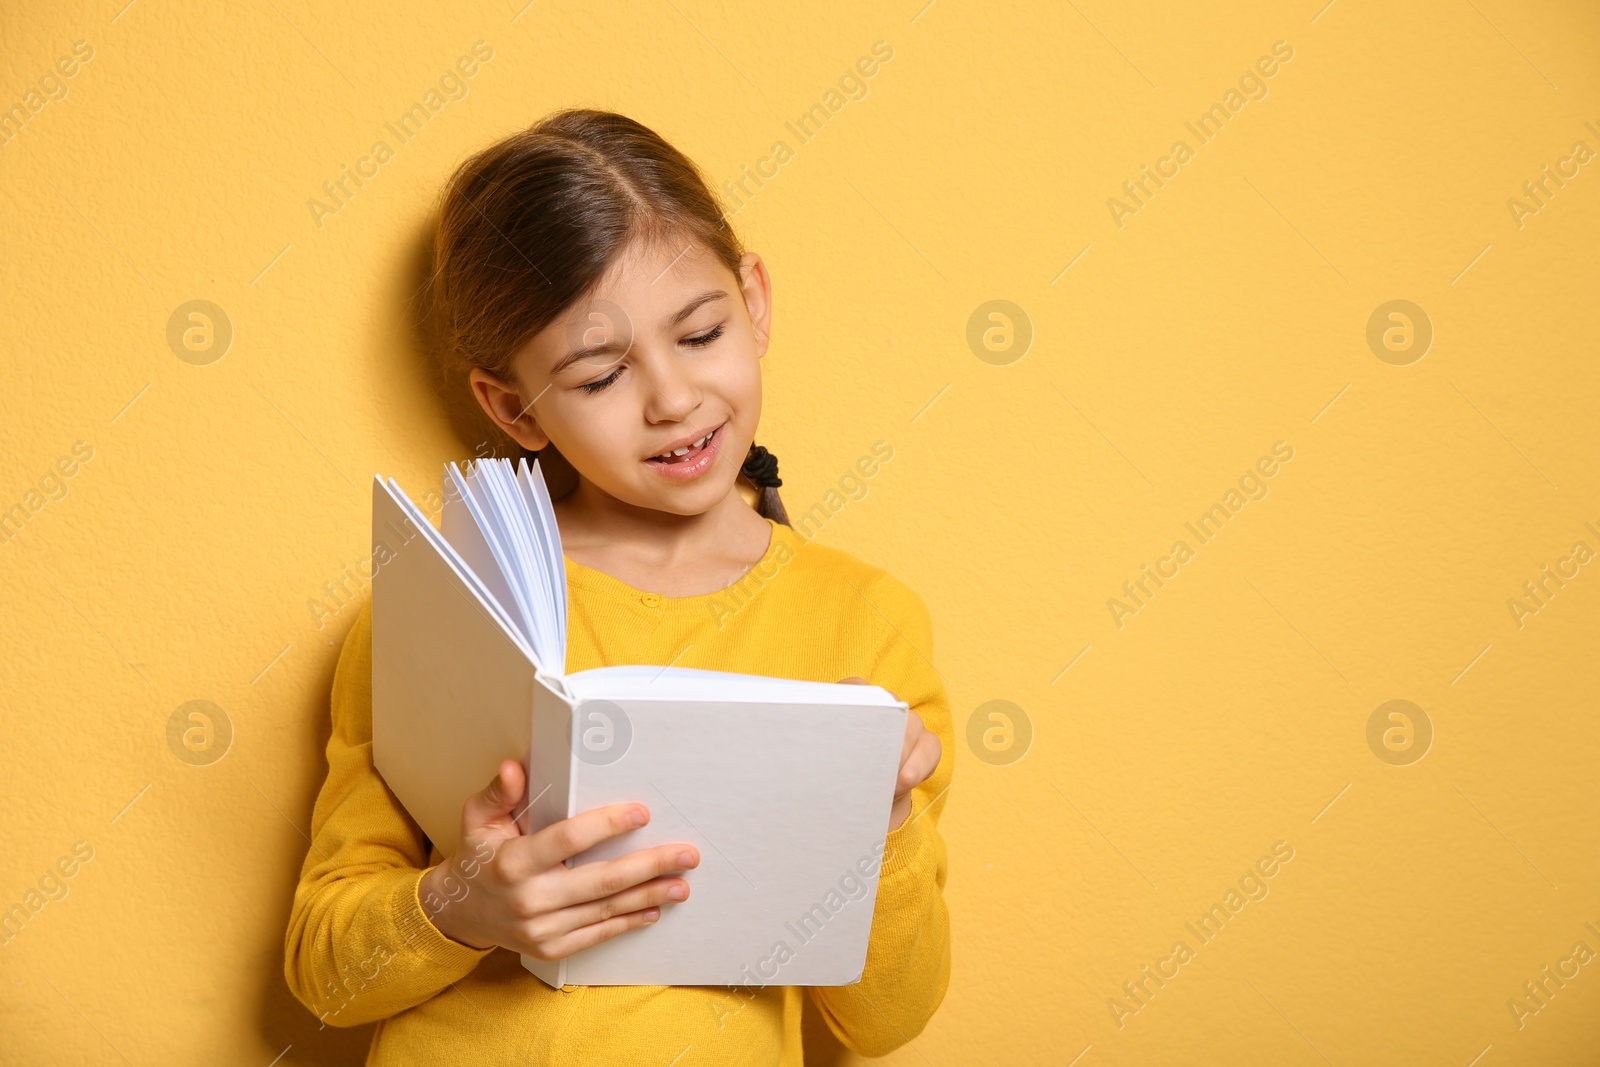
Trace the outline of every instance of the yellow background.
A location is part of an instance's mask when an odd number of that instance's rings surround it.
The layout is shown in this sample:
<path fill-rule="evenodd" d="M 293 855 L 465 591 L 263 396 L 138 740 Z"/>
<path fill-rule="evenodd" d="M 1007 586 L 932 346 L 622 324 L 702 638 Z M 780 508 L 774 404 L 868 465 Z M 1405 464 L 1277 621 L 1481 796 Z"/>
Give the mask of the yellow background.
<path fill-rule="evenodd" d="M 786 141 L 793 154 L 734 218 L 776 282 L 762 442 L 780 456 L 790 511 L 815 503 L 880 439 L 895 455 L 818 538 L 888 568 L 927 599 L 958 725 L 992 699 L 1017 704 L 1034 732 L 1027 754 L 1002 766 L 962 744 L 946 816 L 955 972 L 943 1008 L 894 1064 L 1539 1064 L 1589 1062 L 1600 1045 L 1600 962 L 1591 961 L 1519 1029 L 1506 1002 L 1600 927 L 1595 775 L 1600 563 L 1590 562 L 1520 628 L 1507 602 L 1581 540 L 1600 551 L 1594 337 L 1600 162 L 1590 162 L 1520 227 L 1506 202 L 1582 142 L 1600 151 L 1599 14 L 1579 2 L 1109 4 L 750 5 L 694 0 L 628 4 L 182 4 L 8 5 L 0 104 L 17 103 L 81 39 L 95 54 L 0 152 L 4 372 L 0 387 L 0 510 L 19 505 L 78 440 L 95 452 L 0 552 L 5 593 L 1 908 L 18 904 L 79 840 L 95 853 L 0 953 L 0 1046 L 6 1063 L 359 1063 L 368 1033 L 321 1029 L 283 986 L 280 944 L 322 764 L 329 680 L 353 607 L 320 621 L 307 603 L 368 553 L 371 474 L 393 475 L 418 497 L 480 441 L 433 394 L 415 314 L 435 194 L 461 157 L 561 105 L 613 107 L 657 129 L 722 184 Z M 1423 359 L 1396 367 L 1367 347 L 1368 317 L 1395 298 L 1421 306 L 1435 333 Z M 178 359 L 166 338 L 173 311 L 200 298 L 221 306 L 235 334 L 223 357 L 202 367 Z M 1394 698 L 1422 707 L 1435 735 L 1424 759 L 1398 767 L 1367 745 L 1368 717 Z M 235 733 L 224 759 L 196 767 L 168 745 L 167 720 L 191 699 L 222 707 Z M 1029 316 L 1032 347 L 1005 366 L 979 359 L 965 338 L 974 309 L 999 298 Z M 1185 129 L 1279 40 L 1294 56 L 1203 148 Z M 1207 946 L 1184 931 L 1280 840 L 1295 855 Z M 1207 546 L 1184 531 L 1280 440 L 1295 454 Z M 495 53 L 406 145 L 384 131 L 481 39 Z M 882 39 L 895 53 L 808 145 L 786 130 Z M 1119 229 L 1106 202 L 1183 137 L 1196 155 Z M 1120 628 L 1106 603 L 1182 538 L 1196 555 Z M 1107 1002 L 1182 939 L 1196 955 L 1120 1028 Z M 380 140 L 395 156 L 319 229 L 308 202 Z M 815 1063 L 841 1062 L 811 1027 Z"/>

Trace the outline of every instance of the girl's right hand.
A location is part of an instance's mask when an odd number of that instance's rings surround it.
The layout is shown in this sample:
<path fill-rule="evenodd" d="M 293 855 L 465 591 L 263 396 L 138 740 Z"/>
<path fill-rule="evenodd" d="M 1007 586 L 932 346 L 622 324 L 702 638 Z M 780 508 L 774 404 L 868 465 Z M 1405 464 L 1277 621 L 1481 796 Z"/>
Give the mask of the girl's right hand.
<path fill-rule="evenodd" d="M 423 874 L 418 895 L 435 926 L 450 939 L 475 948 L 502 947 L 546 961 L 558 960 L 659 918 L 659 905 L 688 898 L 687 881 L 667 876 L 668 872 L 691 869 L 699 863 L 698 849 L 686 844 L 663 845 L 568 868 L 563 861 L 611 837 L 646 825 L 650 812 L 641 804 L 621 803 L 590 810 L 529 835 L 521 835 L 513 817 L 526 789 L 525 774 L 519 761 L 504 760 L 494 781 L 463 805 L 461 843 L 455 855 Z"/>

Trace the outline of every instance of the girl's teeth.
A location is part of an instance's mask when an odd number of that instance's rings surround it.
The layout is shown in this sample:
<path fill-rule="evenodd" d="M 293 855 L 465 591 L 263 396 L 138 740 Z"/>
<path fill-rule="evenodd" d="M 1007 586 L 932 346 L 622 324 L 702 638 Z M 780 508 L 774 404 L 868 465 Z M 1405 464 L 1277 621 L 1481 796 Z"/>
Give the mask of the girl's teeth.
<path fill-rule="evenodd" d="M 695 442 L 690 446 L 677 449 L 659 455 L 654 458 L 665 459 L 669 459 L 684 456 L 694 449 L 698 449 L 704 445 L 711 435 L 709 432 L 706 436 Z"/>

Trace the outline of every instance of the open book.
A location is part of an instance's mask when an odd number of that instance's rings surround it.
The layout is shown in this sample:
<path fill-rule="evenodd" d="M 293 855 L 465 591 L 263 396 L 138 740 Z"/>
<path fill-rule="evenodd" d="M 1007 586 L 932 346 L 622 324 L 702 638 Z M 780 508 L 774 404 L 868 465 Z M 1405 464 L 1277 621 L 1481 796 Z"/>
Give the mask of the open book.
<path fill-rule="evenodd" d="M 662 904 L 660 919 L 552 963 L 523 955 L 524 967 L 550 985 L 843 985 L 858 981 L 863 971 L 908 707 L 881 687 L 797 680 L 668 666 L 621 664 L 566 674 L 567 588 L 559 530 L 539 465 L 493 459 L 446 467 L 442 535 L 394 481 L 375 477 L 373 485 L 373 754 L 376 767 L 399 800 L 446 858 L 458 849 L 462 803 L 492 780 L 503 758 L 523 761 L 530 786 L 517 822 L 525 834 L 605 804 L 638 801 L 651 811 L 648 825 L 616 836 L 568 860 L 570 866 L 682 841 L 698 848 L 702 862 L 682 875 L 692 888 L 688 901 Z M 457 870 L 456 881 L 470 893 L 472 883 Z"/>

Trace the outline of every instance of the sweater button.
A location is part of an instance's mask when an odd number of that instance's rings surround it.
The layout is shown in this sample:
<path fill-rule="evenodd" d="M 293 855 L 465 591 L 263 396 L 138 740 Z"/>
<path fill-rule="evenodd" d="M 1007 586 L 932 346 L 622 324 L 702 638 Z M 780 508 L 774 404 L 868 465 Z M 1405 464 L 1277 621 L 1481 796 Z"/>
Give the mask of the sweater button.
<path fill-rule="evenodd" d="M 651 592 L 642 593 L 641 600 L 644 605 L 651 608 L 658 607 L 662 601 L 662 597 L 658 594 Z"/>

